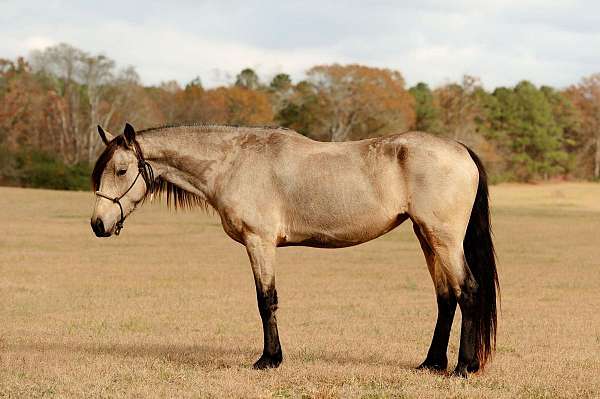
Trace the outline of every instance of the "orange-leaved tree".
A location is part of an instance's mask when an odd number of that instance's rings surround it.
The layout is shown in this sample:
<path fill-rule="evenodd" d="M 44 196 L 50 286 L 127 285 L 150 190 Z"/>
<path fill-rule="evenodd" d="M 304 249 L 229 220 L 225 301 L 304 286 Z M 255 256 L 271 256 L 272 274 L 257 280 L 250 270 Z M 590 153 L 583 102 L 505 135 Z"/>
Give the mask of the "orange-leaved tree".
<path fill-rule="evenodd" d="M 273 123 L 273 114 L 268 95 L 264 91 L 253 90 L 240 86 L 232 86 L 230 87 L 221 87 L 205 91 L 202 99 L 200 108 L 202 115 L 199 119 L 206 122 L 240 125 L 261 125 Z"/>
<path fill-rule="evenodd" d="M 317 66 L 310 69 L 307 74 L 308 82 L 312 87 L 317 100 L 311 110 L 318 121 L 316 128 L 331 141 L 340 141 L 356 138 L 361 138 L 406 130 L 412 127 L 415 121 L 414 100 L 405 88 L 405 82 L 400 72 L 387 69 L 374 68 L 358 65 L 342 65 L 335 64 Z"/>

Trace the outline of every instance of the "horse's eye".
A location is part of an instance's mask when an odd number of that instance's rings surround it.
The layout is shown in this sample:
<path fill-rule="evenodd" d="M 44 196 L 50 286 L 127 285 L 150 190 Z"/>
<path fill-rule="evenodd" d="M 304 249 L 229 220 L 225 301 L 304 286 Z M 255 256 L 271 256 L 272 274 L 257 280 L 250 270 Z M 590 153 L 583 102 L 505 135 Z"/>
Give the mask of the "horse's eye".
<path fill-rule="evenodd" d="M 127 170 L 128 169 L 121 169 L 117 171 L 117 176 L 124 176 L 126 174 Z"/>

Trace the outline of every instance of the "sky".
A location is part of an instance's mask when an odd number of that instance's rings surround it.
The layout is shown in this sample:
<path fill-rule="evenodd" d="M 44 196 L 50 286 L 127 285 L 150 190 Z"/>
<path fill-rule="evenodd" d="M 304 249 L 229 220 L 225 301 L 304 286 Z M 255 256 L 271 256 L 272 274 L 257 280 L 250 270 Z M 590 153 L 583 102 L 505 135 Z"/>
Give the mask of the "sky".
<path fill-rule="evenodd" d="M 93 54 L 105 54 L 123 67 L 134 65 L 144 84 L 152 85 L 171 80 L 184 84 L 199 76 L 206 88 L 231 83 L 242 68 L 252 67 L 265 82 L 281 71 L 290 74 L 295 81 L 302 79 L 306 70 L 315 65 L 335 63 L 356 63 L 399 70 L 410 86 L 422 80 L 433 87 L 460 79 L 465 74 L 478 76 L 486 88 L 513 85 L 524 79 L 561 88 L 576 83 L 583 77 L 600 71 L 600 0 L 576 1 L 559 0 L 347 1 L 255 1 L 134 1 L 0 0 L 0 58 L 13 58 L 30 55 L 30 51 L 65 42 Z"/>

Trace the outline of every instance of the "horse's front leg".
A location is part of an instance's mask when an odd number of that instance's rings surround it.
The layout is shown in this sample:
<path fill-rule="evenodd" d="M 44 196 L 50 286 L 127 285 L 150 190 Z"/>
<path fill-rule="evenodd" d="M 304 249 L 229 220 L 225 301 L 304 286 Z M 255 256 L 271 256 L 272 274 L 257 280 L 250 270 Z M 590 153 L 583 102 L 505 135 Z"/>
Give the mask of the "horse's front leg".
<path fill-rule="evenodd" d="M 276 317 L 278 302 L 273 268 L 276 245 L 271 241 L 255 235 L 247 235 L 245 238 L 245 243 L 250 260 L 254 276 L 256 287 L 258 306 L 262 321 L 264 337 L 264 346 L 262 355 L 254 365 L 255 369 L 275 368 L 279 366 L 282 360 L 282 353 L 278 333 Z"/>

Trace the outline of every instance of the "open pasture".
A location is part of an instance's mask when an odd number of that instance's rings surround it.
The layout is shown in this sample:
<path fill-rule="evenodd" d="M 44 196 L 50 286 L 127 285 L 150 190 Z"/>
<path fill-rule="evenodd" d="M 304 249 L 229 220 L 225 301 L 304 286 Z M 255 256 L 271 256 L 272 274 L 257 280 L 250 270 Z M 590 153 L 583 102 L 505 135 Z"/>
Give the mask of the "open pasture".
<path fill-rule="evenodd" d="M 600 184 L 564 183 L 543 185 L 503 185 L 492 187 L 493 218 L 502 292 L 497 354 L 485 372 L 466 381 L 414 370 L 426 355 L 435 321 L 435 295 L 420 247 L 408 222 L 377 240 L 352 248 L 332 250 L 301 248 L 279 248 L 276 269 L 280 305 L 278 319 L 285 361 L 278 370 L 256 371 L 250 368 L 262 351 L 262 334 L 253 279 L 244 247 L 230 240 L 221 229 L 218 217 L 197 211 L 173 213 L 160 205 L 146 205 L 130 217 L 120 238 L 96 239 L 88 225 L 94 194 L 8 188 L 0 190 L 0 397 L 519 397 L 600 397 Z M 449 352 L 450 370 L 456 362 L 460 315 L 457 311 Z"/>

